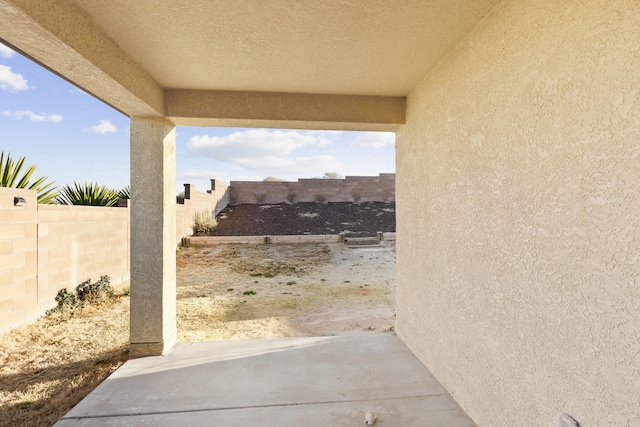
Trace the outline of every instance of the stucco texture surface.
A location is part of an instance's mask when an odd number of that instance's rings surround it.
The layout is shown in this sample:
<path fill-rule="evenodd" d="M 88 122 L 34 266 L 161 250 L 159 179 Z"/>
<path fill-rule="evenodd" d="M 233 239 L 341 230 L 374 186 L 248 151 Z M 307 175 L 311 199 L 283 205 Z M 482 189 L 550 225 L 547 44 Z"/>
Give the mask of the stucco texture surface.
<path fill-rule="evenodd" d="M 584 427 L 607 426 L 640 426 L 640 175 L 640 4 L 634 1 L 592 1 L 521 0 L 501 2 L 409 95 L 406 122 L 397 135 L 397 275 L 397 332 L 480 427 L 515 425 L 547 426 L 559 410 L 570 414 Z"/>

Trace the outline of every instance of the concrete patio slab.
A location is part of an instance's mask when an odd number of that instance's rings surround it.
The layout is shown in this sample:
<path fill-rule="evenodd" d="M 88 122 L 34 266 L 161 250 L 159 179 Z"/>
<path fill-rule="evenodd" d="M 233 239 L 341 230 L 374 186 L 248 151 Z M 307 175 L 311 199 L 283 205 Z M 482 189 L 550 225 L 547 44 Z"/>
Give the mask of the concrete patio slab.
<path fill-rule="evenodd" d="M 376 411 L 379 424 L 385 426 L 428 426 L 471 427 L 475 426 L 443 388 L 394 334 L 371 333 L 366 334 L 272 340 L 179 343 L 168 355 L 131 360 L 127 362 L 57 423 L 56 427 L 153 425 L 158 426 L 209 426 L 294 426 L 305 425 L 335 427 L 364 425 L 366 411 Z"/>

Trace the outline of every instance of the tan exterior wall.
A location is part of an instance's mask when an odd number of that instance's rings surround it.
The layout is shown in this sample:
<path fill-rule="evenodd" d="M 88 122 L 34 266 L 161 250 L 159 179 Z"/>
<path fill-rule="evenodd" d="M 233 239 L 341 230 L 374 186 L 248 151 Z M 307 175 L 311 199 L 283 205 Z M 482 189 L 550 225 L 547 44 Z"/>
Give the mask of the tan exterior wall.
<path fill-rule="evenodd" d="M 584 427 L 623 425 L 640 426 L 640 93 L 640 9 L 635 1 L 604 0 L 584 2 L 548 0 L 504 0 L 409 94 L 406 123 L 397 134 L 398 239 L 397 248 L 397 333 L 451 393 L 480 427 L 516 425 L 545 427 L 558 411 L 569 413 Z"/>
<path fill-rule="evenodd" d="M 191 184 L 185 184 L 185 196 L 184 200 L 179 200 L 176 209 L 176 214 L 177 230 L 176 237 L 180 246 L 182 238 L 193 234 L 194 217 L 197 212 L 208 210 L 212 211 L 216 215 L 226 207 L 229 203 L 229 186 L 222 182 L 215 180 L 211 180 L 211 189 L 205 193 L 196 191 L 195 185 Z"/>
<path fill-rule="evenodd" d="M 395 201 L 395 174 L 380 174 L 376 176 L 348 176 L 343 179 L 300 179 L 296 182 L 284 182 L 270 181 L 264 182 L 232 181 L 230 185 L 230 196 L 231 204 L 257 204 L 261 198 L 263 203 L 281 203 L 290 202 L 290 194 L 295 202 L 315 202 L 323 199 L 328 202 L 377 201 Z"/>
<path fill-rule="evenodd" d="M 83 206 L 37 205 L 35 191 L 0 188 L 0 333 L 36 319 L 55 304 L 54 298 L 58 291 L 65 287 L 72 289 L 80 283 L 88 279 L 97 280 L 102 275 L 109 275 L 113 284 L 125 283 L 129 278 L 129 210 L 125 208 L 108 208 Z M 13 205 L 14 196 L 24 197 L 26 201 L 24 206 L 18 207 Z"/>

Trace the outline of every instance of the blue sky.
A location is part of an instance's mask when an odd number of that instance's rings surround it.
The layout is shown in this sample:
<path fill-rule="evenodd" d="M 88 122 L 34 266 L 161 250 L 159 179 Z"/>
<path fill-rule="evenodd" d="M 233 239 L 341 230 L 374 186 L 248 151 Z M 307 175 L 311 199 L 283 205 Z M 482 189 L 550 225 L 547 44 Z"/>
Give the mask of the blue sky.
<path fill-rule="evenodd" d="M 0 128 L 1 136 L 0 150 L 10 151 L 14 158 L 26 156 L 28 164 L 38 164 L 36 175 L 46 175 L 60 186 L 75 182 L 95 182 L 115 188 L 125 187 L 129 182 L 129 118 L 8 48 L 0 44 Z M 372 175 L 395 172 L 395 136 L 391 133 L 363 132 L 342 132 L 254 129 L 178 127 L 176 131 L 177 155 L 177 193 L 188 183 L 195 184 L 199 190 L 209 189 L 209 179 L 214 178 L 228 183 L 232 180 L 261 180 L 269 176 L 290 180 L 301 178 L 321 177 L 325 172 L 335 172 L 344 175 Z"/>

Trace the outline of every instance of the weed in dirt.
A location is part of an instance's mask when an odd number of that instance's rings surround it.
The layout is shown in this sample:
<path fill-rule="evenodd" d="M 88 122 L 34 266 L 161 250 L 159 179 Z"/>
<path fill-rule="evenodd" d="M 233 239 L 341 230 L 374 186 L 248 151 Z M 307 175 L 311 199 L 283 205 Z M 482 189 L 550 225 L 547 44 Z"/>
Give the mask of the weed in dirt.
<path fill-rule="evenodd" d="M 276 274 L 271 272 L 266 272 L 264 275 L 265 278 L 271 278 L 275 277 Z"/>
<path fill-rule="evenodd" d="M 34 402 L 30 400 L 25 400 L 20 402 L 19 402 L 15 404 L 15 407 L 20 408 L 22 408 L 30 405 Z"/>
<path fill-rule="evenodd" d="M 213 264 L 227 264 L 235 273 L 247 274 L 253 277 L 265 276 L 272 277 L 279 275 L 296 275 L 300 276 L 308 274 L 317 268 L 328 264 L 331 260 L 331 250 L 325 245 L 293 244 L 289 245 L 241 245 L 230 247 L 223 245 L 216 247 L 182 247 L 177 252 L 177 267 L 184 267 L 207 266 Z"/>
<path fill-rule="evenodd" d="M 227 292 L 231 292 L 234 291 L 234 288 L 229 288 L 228 287 Z"/>
<path fill-rule="evenodd" d="M 321 282 L 326 282 L 326 279 L 323 278 L 319 280 L 323 281 Z"/>
<path fill-rule="evenodd" d="M 248 290 L 243 292 L 243 295 L 256 295 L 256 291 L 252 290 Z"/>
<path fill-rule="evenodd" d="M 345 280 L 344 283 L 351 283 L 351 281 L 349 280 Z"/>
<path fill-rule="evenodd" d="M 294 281 L 290 281 L 286 283 L 286 285 L 290 286 L 293 285 L 294 285 L 298 282 Z"/>
<path fill-rule="evenodd" d="M 253 280 L 255 281 L 252 283 L 256 284 L 260 282 L 258 280 Z"/>

